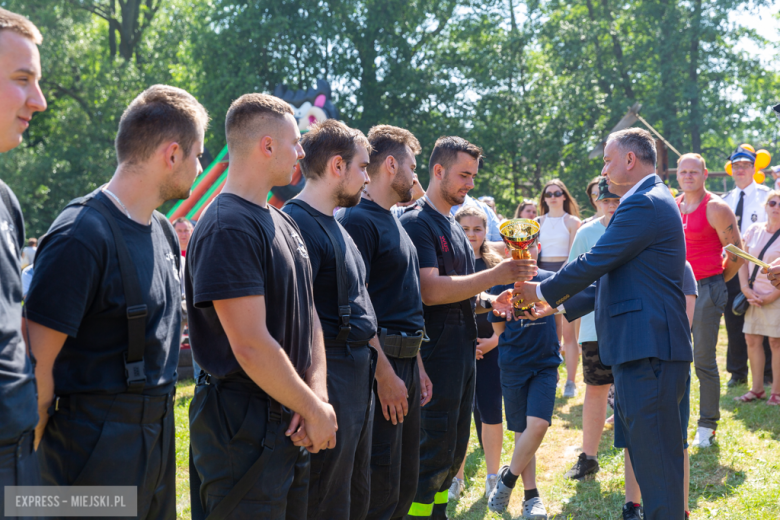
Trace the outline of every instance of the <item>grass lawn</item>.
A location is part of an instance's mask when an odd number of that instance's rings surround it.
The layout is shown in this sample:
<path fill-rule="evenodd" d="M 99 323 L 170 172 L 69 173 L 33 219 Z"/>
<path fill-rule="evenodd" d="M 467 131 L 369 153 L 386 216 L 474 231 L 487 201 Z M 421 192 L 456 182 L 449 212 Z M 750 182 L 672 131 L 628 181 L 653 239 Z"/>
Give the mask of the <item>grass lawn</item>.
<path fill-rule="evenodd" d="M 691 467 L 690 507 L 693 518 L 780 520 L 780 407 L 768 407 L 764 403 L 736 404 L 732 398 L 748 390 L 744 386 L 732 391 L 725 386 L 729 374 L 725 372 L 726 330 L 721 328 L 718 355 L 722 386 L 721 410 L 722 416 L 717 436 L 719 444 L 704 450 L 690 449 Z M 562 477 L 574 462 L 580 451 L 582 408 L 584 392 L 580 371 L 578 375 L 578 396 L 571 399 L 560 399 L 560 388 L 552 425 L 538 453 L 537 471 L 539 490 L 551 517 L 560 520 L 597 520 L 620 519 L 623 500 L 623 451 L 612 448 L 612 431 L 606 431 L 602 439 L 599 456 L 601 471 L 595 476 L 580 482 L 568 481 Z M 466 464 L 466 489 L 460 501 L 449 506 L 449 518 L 468 520 L 517 518 L 521 515 L 522 487 L 520 481 L 507 513 L 502 516 L 489 512 L 484 494 L 485 465 L 483 455 L 473 431 Z M 179 518 L 190 518 L 188 475 L 188 407 L 194 388 L 192 379 L 179 383 L 176 412 L 177 460 L 177 513 Z M 699 385 L 694 372 L 691 391 L 691 420 L 689 430 L 689 441 L 693 439 L 699 410 Z M 505 433 L 502 463 L 509 463 L 513 446 L 513 433 Z"/>

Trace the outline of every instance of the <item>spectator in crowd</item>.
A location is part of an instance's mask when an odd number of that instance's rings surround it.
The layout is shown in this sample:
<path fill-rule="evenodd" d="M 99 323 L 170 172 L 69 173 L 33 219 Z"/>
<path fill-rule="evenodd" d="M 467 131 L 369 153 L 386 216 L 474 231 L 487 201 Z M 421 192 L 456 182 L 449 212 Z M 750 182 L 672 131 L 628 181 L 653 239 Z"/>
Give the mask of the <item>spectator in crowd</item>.
<path fill-rule="evenodd" d="M 540 252 L 539 268 L 554 272 L 559 271 L 567 262 L 575 235 L 581 224 L 579 217 L 580 213 L 576 200 L 572 197 L 563 182 L 554 178 L 544 186 L 539 201 L 539 215 L 540 230 L 539 234 Z M 562 340 L 562 346 L 566 364 L 567 378 L 563 392 L 563 397 L 573 397 L 577 394 L 575 381 L 579 360 L 579 346 L 576 341 L 574 324 L 555 316 L 559 336 Z"/>
<path fill-rule="evenodd" d="M 496 215 L 499 221 L 500 222 L 506 219 L 498 213 L 496 206 L 494 197 L 489 195 L 486 195 L 479 197 L 478 201 L 482 202 L 490 208 Z"/>
<path fill-rule="evenodd" d="M 768 338 L 772 351 L 772 364 L 773 380 L 770 397 L 766 403 L 770 405 L 780 405 L 780 300 L 780 289 L 774 288 L 766 277 L 757 275 L 758 267 L 746 264 L 740 268 L 739 279 L 743 294 L 747 297 L 750 305 L 746 312 L 744 329 L 748 350 L 752 380 L 751 390 L 736 399 L 744 403 L 765 398 L 764 381 L 764 366 L 766 362 L 763 345 L 764 338 Z M 766 222 L 758 222 L 750 226 L 745 234 L 746 251 L 757 258 L 763 251 L 762 260 L 770 264 L 780 258 L 780 240 L 777 240 L 780 230 L 780 190 L 769 191 L 765 205 L 768 218 Z"/>
<path fill-rule="evenodd" d="M 687 153 L 678 158 L 677 180 L 683 193 L 676 200 L 680 209 L 686 243 L 686 257 L 693 269 L 697 282 L 698 293 L 701 297 L 697 299 L 692 329 L 694 353 L 694 364 L 700 384 L 700 415 L 697 432 L 693 444 L 699 448 L 709 447 L 713 440 L 719 419 L 720 381 L 716 356 L 719 325 L 728 297 L 726 283 L 737 274 L 742 261 L 734 255 L 723 256 L 723 247 L 732 243 L 741 248 L 742 242 L 734 213 L 722 199 L 706 190 L 705 185 L 708 174 L 704 158 L 700 154 Z"/>
<path fill-rule="evenodd" d="M 430 379 L 425 372 L 419 350 L 425 337 L 422 301 L 420 297 L 419 264 L 416 248 L 398 220 L 390 211 L 394 204 L 411 200 L 415 186 L 419 185 L 414 174 L 416 167 L 415 155 L 420 152 L 419 142 L 408 130 L 388 125 L 372 127 L 368 135 L 371 150 L 368 171 L 371 183 L 366 186 L 360 204 L 339 211 L 337 218 L 353 239 L 364 260 L 369 294 L 376 314 L 379 333 L 372 341 L 378 352 L 373 423 L 371 466 L 371 494 L 367 519 L 380 520 L 403 518 L 409 510 L 416 491 L 420 459 L 420 408 L 430 401 L 433 391 Z"/>
<path fill-rule="evenodd" d="M 24 219 L 18 200 L 10 188 L 0 179 L 0 278 L 2 285 L 0 292 L 0 489 L 9 486 L 31 486 L 40 484 L 39 458 L 34 449 L 34 429 L 38 419 L 36 400 L 36 383 L 31 362 L 20 327 L 22 320 L 22 306 L 21 253 L 25 238 Z M 0 8 L 0 153 L 6 153 L 19 145 L 34 113 L 45 110 L 47 105 L 39 84 L 41 73 L 40 57 L 38 47 L 42 42 L 42 36 L 36 26 L 25 17 Z M 5 512 L 5 495 L 0 492 L 0 511 Z"/>
<path fill-rule="evenodd" d="M 27 242 L 27 246 L 22 250 L 21 265 L 22 270 L 23 269 L 28 266 L 33 264 L 34 262 L 38 242 L 37 238 L 29 238 Z"/>
<path fill-rule="evenodd" d="M 499 335 L 498 356 L 502 392 L 505 399 L 508 430 L 515 432 L 515 446 L 510 464 L 500 468 L 496 484 L 489 496 L 488 506 L 491 511 L 501 514 L 506 511 L 518 477 L 522 477 L 524 493 L 522 518 L 547 519 L 547 512 L 538 491 L 536 480 L 536 454 L 551 423 L 555 400 L 558 367 L 562 361 L 554 316 L 548 316 L 535 321 L 524 319 L 505 322 L 503 318 L 492 315 L 490 317 L 495 333 Z M 541 281 L 551 277 L 553 273 L 540 269 L 532 281 Z M 514 286 L 503 285 L 492 288 L 491 293 L 498 294 Z M 537 246 L 533 244 L 527 249 L 535 260 L 538 254 Z"/>
<path fill-rule="evenodd" d="M 509 283 L 513 280 L 529 279 L 537 272 L 534 261 L 506 259 L 492 269 L 475 274 L 473 251 L 462 229 L 451 215 L 451 206 L 463 204 L 467 192 L 473 188 L 473 180 L 478 171 L 482 152 L 480 148 L 460 137 L 448 136 L 437 140 L 429 161 L 430 182 L 425 196 L 402 215 L 401 222 L 418 250 L 420 269 L 420 285 L 426 328 L 430 341 L 421 346 L 421 355 L 435 392 L 429 404 L 421 411 L 420 471 L 415 498 L 407 516 L 445 519 L 449 488 L 466 454 L 474 395 L 476 338 L 475 296 L 495 285 Z"/>
<path fill-rule="evenodd" d="M 450 214 L 454 216 L 461 207 L 466 206 L 473 206 L 477 207 L 485 213 L 488 219 L 487 240 L 492 243 L 492 247 L 503 250 L 504 245 L 500 233 L 500 221 L 497 215 L 489 205 L 479 199 L 474 198 L 466 194 L 462 203 L 452 207 Z"/>
<path fill-rule="evenodd" d="M 600 361 L 594 313 L 590 313 L 582 317 L 578 339 L 582 349 L 583 378 L 586 385 L 582 414 L 582 452 L 573 467 L 564 475 L 568 478 L 578 480 L 599 471 L 598 448 L 604 428 L 607 408 L 607 399 L 610 388 L 614 381 L 611 370 Z M 602 217 L 582 225 L 577 232 L 569 256 L 569 261 L 573 261 L 580 255 L 588 252 L 603 234 L 618 206 L 620 198 L 616 195 L 609 192 L 606 178 L 600 177 L 601 181 L 595 185 L 600 192 L 596 202 Z"/>
<path fill-rule="evenodd" d="M 26 302 L 31 350 L 35 356 L 40 420 L 36 430 L 44 482 L 50 485 L 114 485 L 137 486 L 139 518 L 172 518 L 176 511 L 176 473 L 173 401 L 180 344 L 181 294 L 179 271 L 180 254 L 172 224 L 155 209 L 168 200 L 188 197 L 195 177 L 202 171 L 199 160 L 208 119 L 206 111 L 191 94 L 172 86 L 154 85 L 137 96 L 121 116 L 115 142 L 118 166 L 109 183 L 68 205 L 53 223 L 36 253 L 35 272 Z"/>
<path fill-rule="evenodd" d="M 517 206 L 513 218 L 523 218 L 531 220 L 536 219 L 538 215 L 536 201 L 530 199 L 526 199 Z"/>
<path fill-rule="evenodd" d="M 297 225 L 290 217 L 266 203 L 271 188 L 291 182 L 293 167 L 303 157 L 298 126 L 290 106 L 274 96 L 253 93 L 242 96 L 231 104 L 224 123 L 231 163 L 224 188 L 198 222 L 189 245 L 186 285 L 193 354 L 203 368 L 189 409 L 193 478 L 202 481 L 192 502 L 193 518 L 306 518 L 309 481 L 309 453 L 336 447 L 336 414 L 328 401 L 322 331 L 314 306 L 309 256 Z"/>
<path fill-rule="evenodd" d="M 334 216 L 335 207 L 349 208 L 359 204 L 364 187 L 369 181 L 367 170 L 371 146 L 363 133 L 331 118 L 312 127 L 300 140 L 306 155 L 300 162 L 306 183 L 301 193 L 282 208 L 297 224 L 301 231 L 311 264 L 315 306 L 323 328 L 327 374 L 328 396 L 338 418 L 337 444 L 335 449 L 312 455 L 307 518 L 311 520 L 339 518 L 364 519 L 368 511 L 370 496 L 370 470 L 373 416 L 371 407 L 377 351 L 368 345 L 377 332 L 376 318 L 366 285 L 367 277 L 363 259 L 353 240 Z"/>
<path fill-rule="evenodd" d="M 583 220 L 582 225 L 603 217 L 602 207 L 596 202 L 600 194 L 599 183 L 602 176 L 597 176 L 588 183 L 585 192 L 591 206 L 595 211 L 594 215 Z"/>
<path fill-rule="evenodd" d="M 767 218 L 764 204 L 770 189 L 765 186 L 757 184 L 754 179 L 756 154 L 740 146 L 730 157 L 732 165 L 732 178 L 737 186 L 722 198 L 735 214 L 740 234 L 743 238 L 747 230 L 754 223 L 765 222 Z M 744 315 L 736 315 L 732 312 L 734 299 L 741 291 L 739 279 L 735 276 L 727 282 L 728 298 L 725 305 L 724 319 L 728 337 L 726 369 L 732 375 L 727 384 L 730 387 L 746 384 L 748 373 L 748 362 L 747 345 L 744 332 Z M 764 350 L 767 363 L 764 376 L 765 384 L 772 384 L 771 363 L 772 355 L 768 340 L 764 341 Z"/>
<path fill-rule="evenodd" d="M 185 217 L 178 217 L 173 223 L 178 239 L 182 257 L 185 257 L 189 243 L 194 227 L 191 221 Z"/>
<path fill-rule="evenodd" d="M 489 496 L 497 481 L 503 440 L 503 408 L 500 375 L 498 364 L 498 334 L 495 333 L 486 313 L 476 315 L 477 327 L 476 376 L 474 418 L 478 437 L 485 454 L 487 473 L 485 485 L 485 497 Z M 503 259 L 486 244 L 487 216 L 475 206 L 462 207 L 455 215 L 455 219 L 461 226 L 472 247 L 475 258 L 475 271 L 479 272 L 495 267 Z M 457 500 L 465 486 L 464 477 L 465 459 L 450 488 L 449 500 Z M 485 301 L 482 297 L 477 300 Z"/>

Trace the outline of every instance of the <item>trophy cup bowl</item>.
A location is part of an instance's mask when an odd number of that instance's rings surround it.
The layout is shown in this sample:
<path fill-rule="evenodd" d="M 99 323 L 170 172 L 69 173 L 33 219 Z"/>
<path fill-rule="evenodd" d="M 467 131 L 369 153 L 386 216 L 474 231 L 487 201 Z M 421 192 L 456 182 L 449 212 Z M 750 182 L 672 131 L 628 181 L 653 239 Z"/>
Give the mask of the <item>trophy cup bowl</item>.
<path fill-rule="evenodd" d="M 504 242 L 515 260 L 524 259 L 532 259 L 528 248 L 538 236 L 540 231 L 540 226 L 538 222 L 533 220 L 519 218 L 506 221 L 500 227 L 500 233 Z M 524 311 L 533 307 L 533 305 L 523 306 L 521 302 L 514 303 L 516 317 L 522 316 Z"/>

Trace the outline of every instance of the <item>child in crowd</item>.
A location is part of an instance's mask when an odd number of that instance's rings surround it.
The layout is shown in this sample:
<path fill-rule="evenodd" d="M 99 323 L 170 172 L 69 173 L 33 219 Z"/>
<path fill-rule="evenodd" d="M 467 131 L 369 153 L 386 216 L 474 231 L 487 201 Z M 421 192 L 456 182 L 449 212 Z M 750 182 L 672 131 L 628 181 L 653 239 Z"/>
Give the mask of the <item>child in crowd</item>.
<path fill-rule="evenodd" d="M 547 520 L 547 513 L 536 486 L 536 453 L 551 423 L 555 399 L 558 368 L 562 361 L 554 316 L 548 316 L 534 321 L 526 319 L 508 321 L 491 314 L 490 318 L 495 331 L 499 335 L 498 356 L 508 429 L 515 432 L 515 446 L 511 462 L 500 469 L 498 482 L 490 494 L 488 504 L 490 510 L 499 513 L 505 512 L 518 477 L 522 477 L 524 494 L 522 519 Z M 540 282 L 552 276 L 552 272 L 540 269 L 533 281 Z M 495 286 L 490 292 L 497 295 L 514 286 Z M 534 259 L 538 257 L 538 248 L 534 243 L 528 249 Z"/>

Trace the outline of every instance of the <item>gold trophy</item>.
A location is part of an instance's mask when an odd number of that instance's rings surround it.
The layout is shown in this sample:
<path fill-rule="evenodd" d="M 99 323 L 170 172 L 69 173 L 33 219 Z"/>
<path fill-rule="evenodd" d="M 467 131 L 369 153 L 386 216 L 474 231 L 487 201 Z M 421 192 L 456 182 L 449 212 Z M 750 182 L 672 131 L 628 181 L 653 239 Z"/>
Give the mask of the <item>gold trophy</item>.
<path fill-rule="evenodd" d="M 528 259 L 532 259 L 531 255 L 528 251 L 528 248 L 538 236 L 540 231 L 540 226 L 538 222 L 533 220 L 518 218 L 504 222 L 500 227 L 500 233 L 504 242 L 511 252 L 513 260 Z M 533 304 L 524 307 L 520 301 L 514 303 L 516 317 L 522 317 L 525 311 L 533 307 Z"/>

